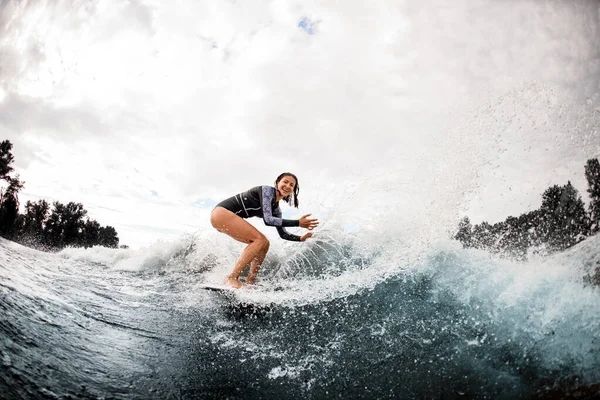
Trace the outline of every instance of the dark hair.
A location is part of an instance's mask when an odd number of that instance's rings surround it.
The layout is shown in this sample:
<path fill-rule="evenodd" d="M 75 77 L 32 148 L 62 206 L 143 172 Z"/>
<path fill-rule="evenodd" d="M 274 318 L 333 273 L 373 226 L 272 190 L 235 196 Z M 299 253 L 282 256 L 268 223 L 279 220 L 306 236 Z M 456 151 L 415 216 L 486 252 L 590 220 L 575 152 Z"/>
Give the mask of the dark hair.
<path fill-rule="evenodd" d="M 280 180 L 284 178 L 285 176 L 289 176 L 295 179 L 296 183 L 293 190 L 293 193 L 282 199 L 292 206 L 293 206 L 298 209 L 299 202 L 298 197 L 299 191 L 299 187 L 298 178 L 292 173 L 288 172 L 284 172 L 278 176 L 275 182 L 275 184 L 276 188 Z"/>

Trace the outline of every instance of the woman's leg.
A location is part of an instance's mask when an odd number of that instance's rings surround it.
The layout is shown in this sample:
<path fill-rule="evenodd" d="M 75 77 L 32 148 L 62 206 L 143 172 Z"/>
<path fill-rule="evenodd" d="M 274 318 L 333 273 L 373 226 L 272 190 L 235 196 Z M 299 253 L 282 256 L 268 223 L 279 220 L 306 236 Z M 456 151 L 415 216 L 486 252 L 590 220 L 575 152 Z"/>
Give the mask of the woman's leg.
<path fill-rule="evenodd" d="M 246 221 L 232 212 L 221 207 L 216 207 L 211 214 L 211 223 L 214 228 L 221 232 L 225 233 L 235 239 L 248 245 L 241 254 L 229 276 L 225 279 L 225 284 L 238 288 L 243 285 L 239 280 L 239 276 L 243 269 L 250 263 L 254 264 L 254 271 L 257 272 L 269 248 L 269 242 L 267 238 L 254 227 Z"/>
<path fill-rule="evenodd" d="M 270 244 L 267 240 L 266 246 L 261 249 L 255 258 L 251 261 L 250 269 L 246 281 L 248 284 L 252 284 L 256 283 L 257 275 L 260 268 L 264 260 L 269 249 Z"/>

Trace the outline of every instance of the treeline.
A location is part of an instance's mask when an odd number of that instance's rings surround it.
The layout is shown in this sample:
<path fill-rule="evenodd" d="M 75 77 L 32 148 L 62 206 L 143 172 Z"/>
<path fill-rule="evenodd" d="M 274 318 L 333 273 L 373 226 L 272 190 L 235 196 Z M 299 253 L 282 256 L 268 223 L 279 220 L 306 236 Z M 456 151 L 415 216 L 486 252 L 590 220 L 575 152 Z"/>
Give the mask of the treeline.
<path fill-rule="evenodd" d="M 590 203 L 586 210 L 585 204 L 578 192 L 569 181 L 565 186 L 554 185 L 543 192 L 541 208 L 516 217 L 510 216 L 505 221 L 493 224 L 485 222 L 472 226 L 468 217 L 463 218 L 454 237 L 462 243 L 464 247 L 483 249 L 506 256 L 525 260 L 530 249 L 538 249 L 548 254 L 568 248 L 590 236 L 596 234 L 600 228 L 600 162 L 596 159 L 589 159 L 585 166 L 585 175 L 587 180 Z"/>
<path fill-rule="evenodd" d="M 51 205 L 43 199 L 35 202 L 27 201 L 23 214 L 19 212 L 20 205 L 17 193 L 24 187 L 24 182 L 20 181 L 19 175 L 12 177 L 14 156 L 11 153 L 13 145 L 10 141 L 4 140 L 0 145 L 0 178 L 8 183 L 7 187 L 0 190 L 0 236 L 28 246 L 51 251 L 59 250 L 68 246 L 81 247 L 90 247 L 98 245 L 113 248 L 119 247 L 119 239 L 116 230 L 110 226 L 102 226 L 96 221 L 87 217 L 87 212 L 81 203 L 70 202 L 66 205 L 56 201 Z"/>

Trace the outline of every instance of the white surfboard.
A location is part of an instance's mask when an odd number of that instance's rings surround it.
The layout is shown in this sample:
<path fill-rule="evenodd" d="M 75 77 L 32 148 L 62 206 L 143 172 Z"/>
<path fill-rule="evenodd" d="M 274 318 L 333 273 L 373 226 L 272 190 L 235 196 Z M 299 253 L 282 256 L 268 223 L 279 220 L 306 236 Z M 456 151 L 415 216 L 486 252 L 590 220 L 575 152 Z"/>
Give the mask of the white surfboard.
<path fill-rule="evenodd" d="M 260 290 L 258 286 L 250 285 L 239 288 L 234 288 L 224 285 L 206 283 L 204 284 L 200 284 L 200 288 L 217 293 L 227 299 L 227 309 L 234 315 L 238 316 L 242 315 L 244 316 L 248 315 L 263 316 L 268 314 L 272 308 L 272 304 L 254 304 L 250 299 L 241 299 L 238 295 L 248 291 L 255 291 Z"/>
<path fill-rule="evenodd" d="M 202 284 L 201 283 L 200 288 L 207 290 L 212 291 L 223 293 L 232 292 L 239 290 L 230 286 L 216 284 L 206 283 L 207 284 Z"/>
<path fill-rule="evenodd" d="M 219 284 L 208 283 L 204 283 L 199 285 L 201 289 L 223 293 L 230 293 L 232 292 L 249 290 L 256 291 L 280 291 L 285 289 L 282 287 L 270 287 L 259 285 L 261 284 L 255 285 L 246 285 L 240 288 L 234 288 L 230 286 Z"/>

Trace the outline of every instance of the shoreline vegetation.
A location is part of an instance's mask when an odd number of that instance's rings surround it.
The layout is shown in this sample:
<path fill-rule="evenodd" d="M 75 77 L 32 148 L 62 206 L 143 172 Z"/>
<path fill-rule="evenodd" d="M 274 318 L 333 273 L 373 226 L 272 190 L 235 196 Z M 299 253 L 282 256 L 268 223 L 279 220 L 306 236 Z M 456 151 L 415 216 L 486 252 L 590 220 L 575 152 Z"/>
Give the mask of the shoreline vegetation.
<path fill-rule="evenodd" d="M 81 203 L 70 202 L 66 205 L 56 201 L 51 206 L 46 200 L 28 201 L 25 205 L 23 214 L 19 212 L 20 206 L 18 194 L 25 184 L 17 174 L 12 177 L 14 157 L 11 152 L 13 145 L 9 140 L 5 140 L 0 143 L 0 179 L 7 182 L 8 186 L 0 190 L 0 236 L 7 239 L 29 247 L 44 251 L 53 252 L 59 251 L 67 247 L 86 247 L 101 246 L 111 248 L 119 248 L 119 240 L 117 232 L 113 226 L 101 226 L 98 222 L 87 215 L 87 211 Z"/>
<path fill-rule="evenodd" d="M 564 186 L 554 185 L 544 191 L 540 208 L 523 214 L 517 217 L 510 216 L 503 221 L 492 224 L 485 221 L 473 226 L 466 215 L 460 222 L 452 238 L 461 242 L 464 248 L 481 249 L 502 257 L 525 261 L 530 254 L 548 255 L 565 250 L 598 233 L 600 229 L 600 161 L 596 158 L 587 160 L 585 167 L 585 175 L 588 185 L 587 191 L 590 199 L 587 209 L 576 188 L 569 182 Z M 600 286 L 600 260 L 593 274 L 584 278 L 586 283 Z"/>

